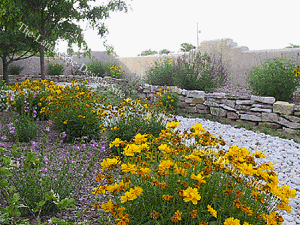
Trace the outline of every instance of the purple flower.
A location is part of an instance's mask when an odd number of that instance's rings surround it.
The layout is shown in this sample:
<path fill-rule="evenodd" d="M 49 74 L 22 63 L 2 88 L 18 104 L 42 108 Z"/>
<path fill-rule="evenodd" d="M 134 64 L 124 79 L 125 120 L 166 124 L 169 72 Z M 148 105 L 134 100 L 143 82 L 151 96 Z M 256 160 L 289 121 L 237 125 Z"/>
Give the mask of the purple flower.
<path fill-rule="evenodd" d="M 36 98 L 35 94 L 34 96 L 33 94 L 33 98 Z"/>
<path fill-rule="evenodd" d="M 90 156 L 92 156 L 92 153 L 90 152 L 86 153 Z"/>
<path fill-rule="evenodd" d="M 30 148 L 34 150 L 36 149 L 35 146 L 31 146 Z"/>
<path fill-rule="evenodd" d="M 6 140 L 6 138 L 7 140 L 6 135 L 3 135 L 1 138 L 1 140 Z"/>
<path fill-rule="evenodd" d="M 62 157 L 66 156 L 64 155 L 66 154 L 62 154 Z"/>
<path fill-rule="evenodd" d="M 43 173 L 41 173 L 41 177 L 45 177 L 45 174 Z"/>
<path fill-rule="evenodd" d="M 71 173 L 73 173 L 73 170 L 69 169 L 67 170 Z"/>
<path fill-rule="evenodd" d="M 41 166 L 40 171 L 45 172 L 49 171 L 48 170 L 47 168 L 43 167 L 42 168 Z"/>
<path fill-rule="evenodd" d="M 73 150 L 79 150 L 81 148 L 78 146 L 73 146 Z"/>
<path fill-rule="evenodd" d="M 95 147 L 95 144 L 92 144 L 89 146 L 94 147 Z"/>
<path fill-rule="evenodd" d="M 86 147 L 86 144 L 82 144 L 82 147 Z"/>
<path fill-rule="evenodd" d="M 33 118 L 36 118 L 37 115 L 35 114 L 34 113 Z"/>
<path fill-rule="evenodd" d="M 61 134 L 62 138 L 65 138 L 67 136 L 65 132 L 62 132 Z"/>
<path fill-rule="evenodd" d="M 49 132 L 50 132 L 50 127 L 46 127 L 46 131 Z"/>
<path fill-rule="evenodd" d="M 52 125 L 53 122 L 50 120 L 48 121 L 49 125 Z"/>
<path fill-rule="evenodd" d="M 6 147 L 5 143 L 0 143 L 0 147 L 6 148 Z"/>
<path fill-rule="evenodd" d="M 21 159 L 25 159 L 25 156 L 23 155 L 20 156 Z"/>
<path fill-rule="evenodd" d="M 34 147 L 36 144 L 36 142 L 31 140 L 31 143 Z"/>
<path fill-rule="evenodd" d="M 83 139 L 88 139 L 88 137 L 87 136 L 83 136 Z"/>
<path fill-rule="evenodd" d="M 105 152 L 106 150 L 105 151 L 105 146 L 101 146 L 101 152 Z"/>
<path fill-rule="evenodd" d="M 69 163 L 74 164 L 74 161 L 73 160 L 69 160 Z"/>
<path fill-rule="evenodd" d="M 25 110 L 25 112 L 28 112 L 28 110 Z"/>
<path fill-rule="evenodd" d="M 45 156 L 43 160 L 44 160 L 46 164 L 50 161 L 49 160 L 47 156 Z"/>
<path fill-rule="evenodd" d="M 64 157 L 63 157 L 59 160 L 64 161 Z"/>

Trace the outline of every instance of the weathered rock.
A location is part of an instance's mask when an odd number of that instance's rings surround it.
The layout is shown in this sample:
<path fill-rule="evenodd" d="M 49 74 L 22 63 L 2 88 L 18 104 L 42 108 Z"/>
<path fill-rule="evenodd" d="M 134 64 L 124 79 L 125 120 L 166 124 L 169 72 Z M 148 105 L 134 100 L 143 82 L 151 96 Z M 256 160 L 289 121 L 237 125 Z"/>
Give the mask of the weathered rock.
<path fill-rule="evenodd" d="M 203 91 L 187 91 L 186 96 L 189 98 L 205 98 L 205 92 Z"/>
<path fill-rule="evenodd" d="M 277 100 L 273 97 L 264 97 L 251 95 L 251 100 L 264 103 L 272 104 Z"/>
<path fill-rule="evenodd" d="M 275 129 L 281 128 L 281 125 L 275 123 L 265 122 L 259 122 L 258 125 L 258 127 L 264 127 L 273 129 L 277 128 Z"/>
<path fill-rule="evenodd" d="M 239 105 L 251 105 L 255 103 L 255 101 L 249 100 L 236 100 L 236 104 Z"/>
<path fill-rule="evenodd" d="M 204 110 L 208 109 L 208 106 L 206 106 L 202 104 L 198 104 L 197 103 L 196 108 L 201 110 L 206 109 Z"/>
<path fill-rule="evenodd" d="M 284 127 L 283 126 L 283 131 L 288 134 L 296 134 L 299 132 L 296 130 L 292 129 Z"/>
<path fill-rule="evenodd" d="M 203 98 L 193 98 L 192 101 L 193 104 L 203 104 L 204 100 Z"/>
<path fill-rule="evenodd" d="M 220 104 L 214 103 L 216 102 L 209 101 L 205 101 L 203 104 L 210 107 L 220 107 Z"/>
<path fill-rule="evenodd" d="M 235 108 L 237 110 L 250 110 L 251 108 L 251 106 L 240 105 L 236 105 Z"/>
<path fill-rule="evenodd" d="M 287 120 L 281 117 L 279 117 L 278 120 L 277 124 L 278 123 L 285 126 L 289 128 L 299 129 L 300 128 L 300 124 L 298 123 L 290 122 Z"/>
<path fill-rule="evenodd" d="M 269 104 L 253 104 L 252 107 L 258 108 L 269 109 L 273 109 L 273 106 Z"/>
<path fill-rule="evenodd" d="M 279 119 L 279 115 L 275 113 L 262 113 L 262 121 L 268 122 L 272 122 L 277 123 L 278 119 Z"/>
<path fill-rule="evenodd" d="M 294 104 L 290 104 L 287 102 L 278 101 L 273 104 L 273 111 L 274 113 L 278 113 L 282 115 L 291 115 L 293 113 L 294 109 Z"/>
<path fill-rule="evenodd" d="M 261 117 L 260 117 L 253 115 L 245 114 L 241 114 L 240 117 L 241 120 L 257 121 L 261 121 Z"/>
<path fill-rule="evenodd" d="M 256 108 L 251 108 L 250 111 L 263 112 L 267 112 L 272 113 L 272 109 L 268 109 Z"/>
<path fill-rule="evenodd" d="M 295 116 L 287 115 L 283 115 L 283 117 L 284 117 L 290 121 L 292 122 L 296 122 L 296 123 L 300 122 L 300 118 Z"/>
<path fill-rule="evenodd" d="M 239 115 L 237 113 L 233 112 L 227 112 L 227 118 L 232 119 L 239 119 Z"/>
<path fill-rule="evenodd" d="M 227 105 L 229 107 L 234 108 L 235 106 L 235 101 L 233 100 L 227 100 L 225 101 L 225 105 Z"/>
<path fill-rule="evenodd" d="M 216 116 L 225 117 L 226 115 L 226 110 L 224 110 L 220 108 L 211 107 L 210 110 L 211 114 Z"/>

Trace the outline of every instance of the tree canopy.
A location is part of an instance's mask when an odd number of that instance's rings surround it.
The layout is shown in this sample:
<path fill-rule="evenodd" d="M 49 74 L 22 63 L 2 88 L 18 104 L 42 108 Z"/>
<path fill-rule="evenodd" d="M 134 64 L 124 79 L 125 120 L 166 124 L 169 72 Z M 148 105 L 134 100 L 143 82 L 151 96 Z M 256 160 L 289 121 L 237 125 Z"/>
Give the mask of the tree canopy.
<path fill-rule="evenodd" d="M 88 3 L 94 2 L 94 0 L 25 0 L 5 0 L 14 3 L 18 8 L 19 13 L 22 18 L 19 25 L 23 25 L 22 30 L 23 33 L 31 33 L 40 45 L 39 49 L 41 70 L 41 78 L 45 80 L 44 67 L 44 62 L 45 50 L 52 52 L 54 51 L 55 42 L 59 39 L 68 41 L 68 45 L 70 48 L 73 44 L 77 44 L 79 49 L 83 49 L 88 56 L 90 56 L 91 51 L 84 39 L 83 30 L 77 23 L 81 21 L 87 21 L 89 27 L 98 30 L 98 34 L 102 39 L 108 31 L 103 22 L 103 19 L 109 18 L 109 11 L 123 11 L 127 12 L 127 6 L 124 1 L 116 0 L 110 0 L 107 5 L 96 6 L 92 6 Z M 112 46 L 105 45 L 109 51 L 112 51 Z"/>

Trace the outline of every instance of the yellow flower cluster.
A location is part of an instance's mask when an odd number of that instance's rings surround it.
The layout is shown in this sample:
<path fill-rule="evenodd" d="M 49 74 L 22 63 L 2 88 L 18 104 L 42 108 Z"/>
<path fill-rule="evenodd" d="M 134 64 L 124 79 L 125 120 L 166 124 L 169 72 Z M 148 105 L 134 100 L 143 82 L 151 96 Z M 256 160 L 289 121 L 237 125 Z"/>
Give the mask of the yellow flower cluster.
<path fill-rule="evenodd" d="M 123 70 L 123 66 L 121 64 L 120 67 L 118 67 L 114 65 L 110 68 L 110 72 L 111 72 L 113 76 L 117 76 L 122 74 Z"/>
<path fill-rule="evenodd" d="M 299 74 L 299 70 L 298 72 L 299 69 L 299 66 L 297 66 L 297 70 L 296 68 L 293 72 L 293 74 L 295 74 L 296 78 Z"/>

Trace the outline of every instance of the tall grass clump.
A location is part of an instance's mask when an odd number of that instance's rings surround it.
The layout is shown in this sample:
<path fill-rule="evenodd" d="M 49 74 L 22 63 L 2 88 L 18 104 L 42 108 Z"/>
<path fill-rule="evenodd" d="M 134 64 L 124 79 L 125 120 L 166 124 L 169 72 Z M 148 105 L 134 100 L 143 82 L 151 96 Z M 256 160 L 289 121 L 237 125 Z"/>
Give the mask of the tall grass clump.
<path fill-rule="evenodd" d="M 295 76 L 293 73 L 296 67 L 295 62 L 286 59 L 282 57 L 280 58 L 279 57 L 275 58 L 265 59 L 260 65 L 252 67 L 249 71 L 246 79 L 251 89 L 259 95 L 264 96 L 271 96 L 280 101 L 288 101 L 292 100 L 293 96 L 293 92 L 297 91 L 297 86 L 299 86 L 299 77 Z"/>
<path fill-rule="evenodd" d="M 274 209 L 291 211 L 288 198 L 295 198 L 295 190 L 290 190 L 288 186 L 279 187 L 276 173 L 270 163 L 257 162 L 257 159 L 266 157 L 261 151 L 249 154 L 247 149 L 234 146 L 227 151 L 221 150 L 219 145 L 225 145 L 225 141 L 221 137 L 217 138 L 204 130 L 200 123 L 191 127 L 190 132 L 179 133 L 177 129 L 179 123 L 173 121 L 166 124 L 165 129 L 161 131 L 158 138 L 154 138 L 145 134 L 138 133 L 130 143 L 120 140 L 112 141 L 111 146 L 116 146 L 124 157 L 121 161 L 119 156 L 113 156 L 102 161 L 101 165 L 103 174 L 99 174 L 96 179 L 100 182 L 99 186 L 94 188 L 95 201 L 94 206 L 105 211 L 106 215 L 102 215 L 99 221 L 104 222 L 114 218 L 116 223 L 129 224 L 203 224 L 241 224 L 245 225 L 276 224 L 282 224 L 283 219 Z M 107 198 L 106 203 L 99 204 L 98 199 Z M 121 171 L 118 173 L 110 173 L 113 171 Z"/>
<path fill-rule="evenodd" d="M 221 57 L 219 60 L 213 59 L 207 53 L 203 55 L 199 52 L 190 52 L 188 55 L 186 54 L 177 58 L 177 59 L 166 58 L 161 62 L 155 61 L 153 65 L 147 70 L 146 74 L 146 78 L 145 82 L 153 85 L 157 85 L 164 86 L 164 85 L 171 86 L 175 85 L 183 89 L 190 90 L 199 90 L 208 92 L 212 92 L 216 88 L 220 86 L 227 81 L 227 75 L 224 67 L 222 63 Z"/>

